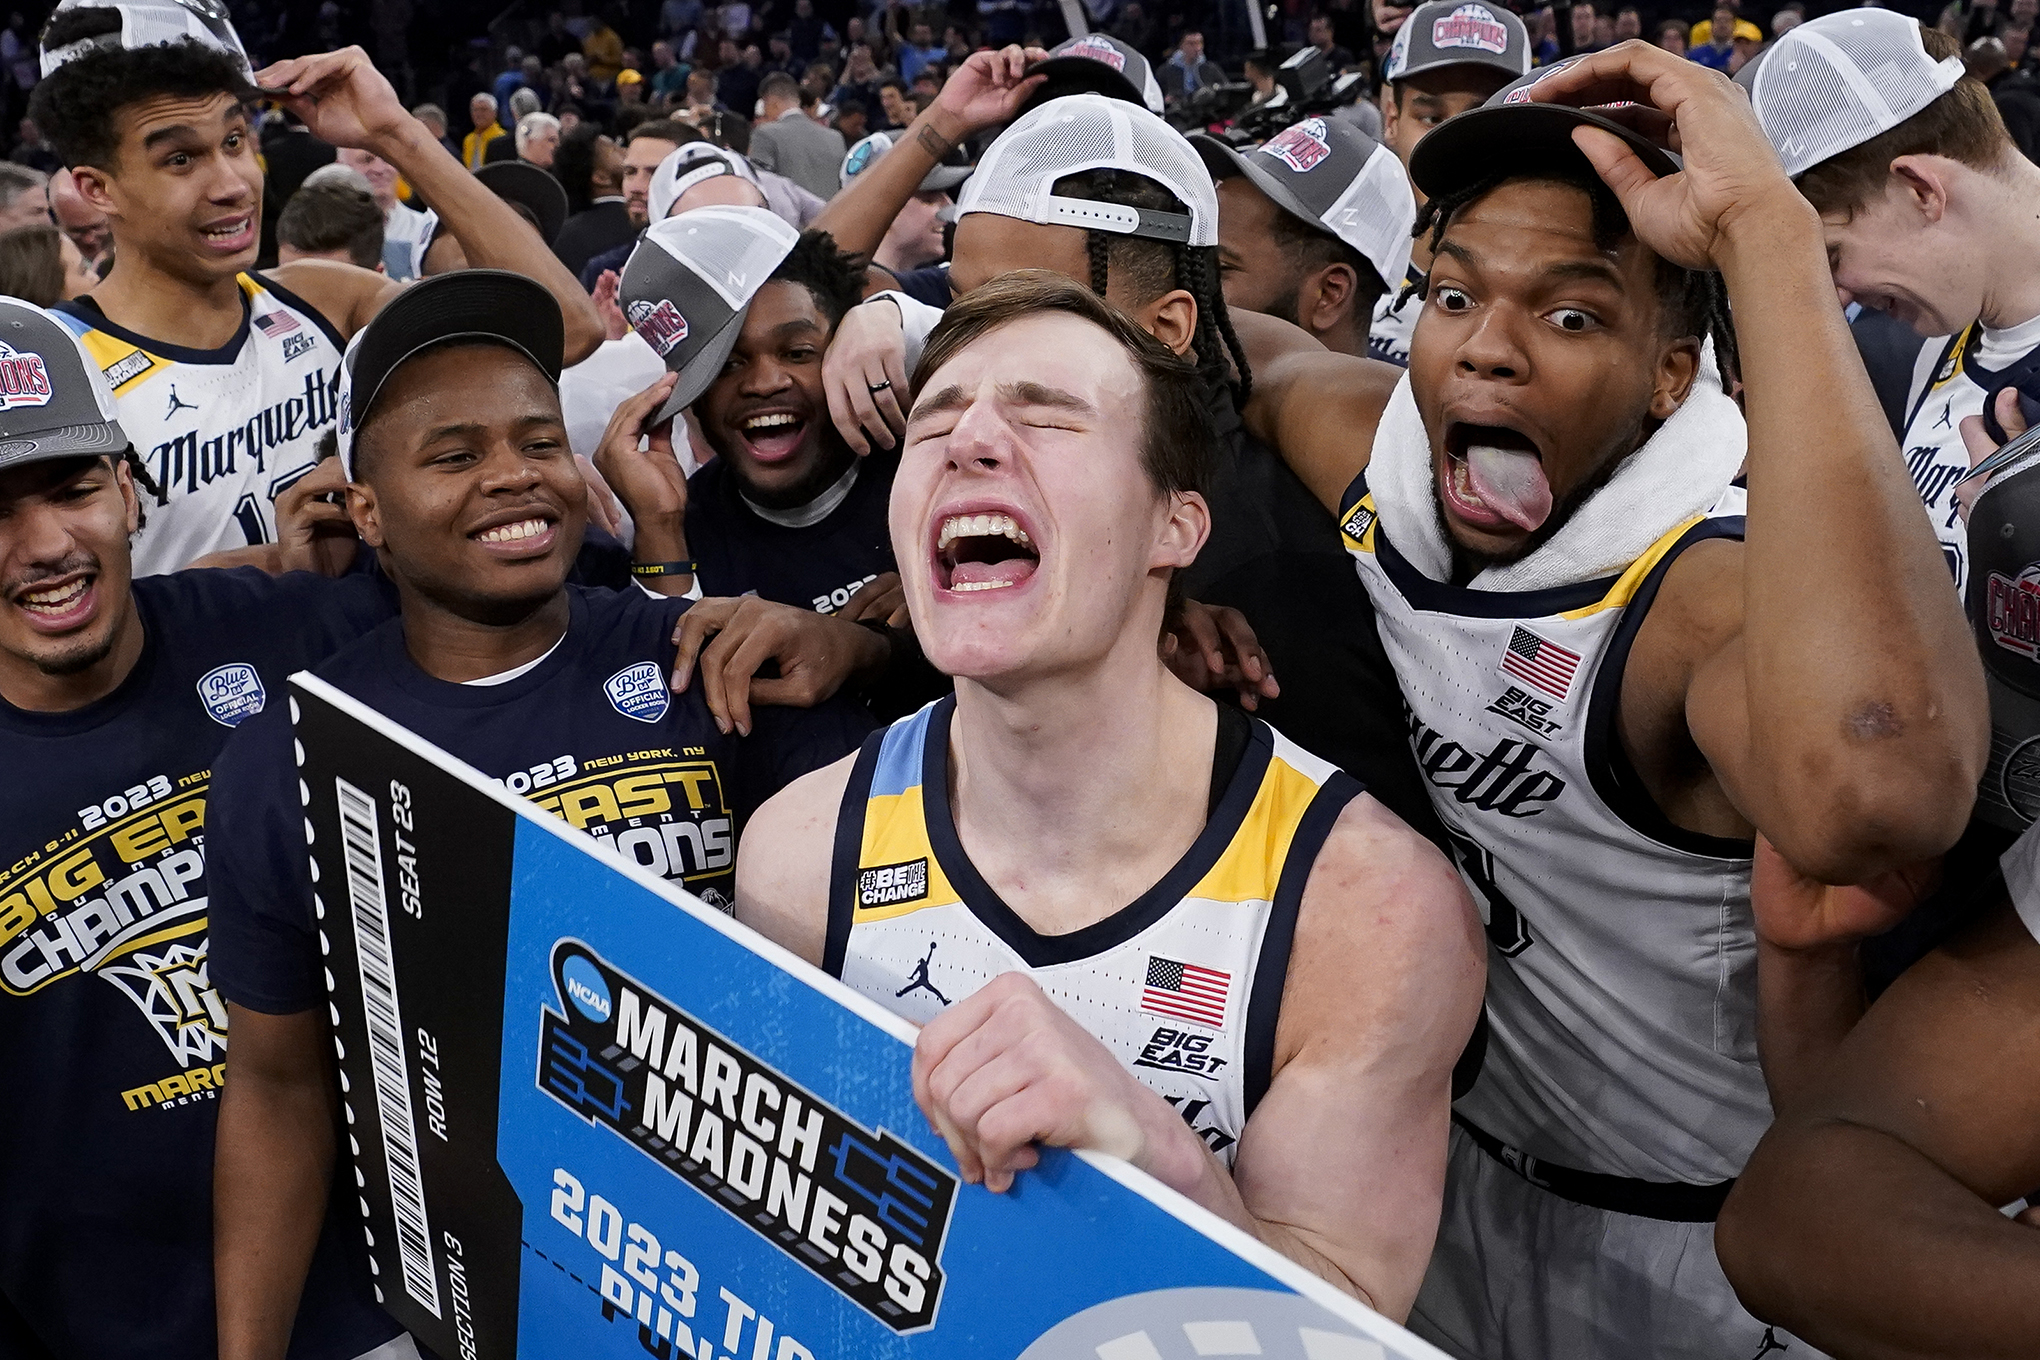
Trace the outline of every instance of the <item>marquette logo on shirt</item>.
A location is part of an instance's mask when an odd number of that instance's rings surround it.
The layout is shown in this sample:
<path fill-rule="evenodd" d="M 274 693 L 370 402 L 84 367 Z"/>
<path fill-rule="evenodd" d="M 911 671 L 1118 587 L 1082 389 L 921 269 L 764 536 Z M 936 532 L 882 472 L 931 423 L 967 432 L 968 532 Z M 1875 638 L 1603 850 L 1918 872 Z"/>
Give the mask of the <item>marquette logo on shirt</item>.
<path fill-rule="evenodd" d="M 857 884 L 857 905 L 862 908 L 884 907 L 924 899 L 928 896 L 928 861 L 925 856 L 911 861 L 859 870 Z"/>
<path fill-rule="evenodd" d="M 551 954 L 560 1008 L 542 1007 L 537 1087 L 576 1114 L 611 1131 L 897 1334 L 933 1325 L 945 1280 L 940 1260 L 958 1184 L 956 1176 L 886 1131 L 867 1128 L 579 943 L 562 939 Z"/>
<path fill-rule="evenodd" d="M 646 723 L 656 723 L 664 717 L 671 702 L 664 673 L 656 663 L 641 662 L 619 671 L 604 682 L 604 690 L 616 711 L 626 717 Z"/>
<path fill-rule="evenodd" d="M 2040 659 L 2040 562 L 2025 567 L 2015 580 L 1993 571 L 1986 585 L 1986 624 L 1993 641 L 2000 647 L 2031 660 Z"/>
<path fill-rule="evenodd" d="M 216 721 L 230 728 L 261 712 L 266 702 L 266 693 L 255 667 L 245 663 L 227 663 L 206 673 L 197 683 L 198 694 L 208 714 Z"/>

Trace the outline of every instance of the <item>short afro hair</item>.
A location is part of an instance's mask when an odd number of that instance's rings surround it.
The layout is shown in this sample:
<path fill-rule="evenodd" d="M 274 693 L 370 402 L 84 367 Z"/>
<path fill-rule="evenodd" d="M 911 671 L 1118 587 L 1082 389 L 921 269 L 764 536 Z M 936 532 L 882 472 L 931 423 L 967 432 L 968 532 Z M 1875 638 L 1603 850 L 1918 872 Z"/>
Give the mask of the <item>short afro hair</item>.
<path fill-rule="evenodd" d="M 802 233 L 793 249 L 771 274 L 769 281 L 785 281 L 802 285 L 813 297 L 817 307 L 828 319 L 832 331 L 849 309 L 861 302 L 866 279 L 867 258 L 843 252 L 826 231 L 809 230 Z"/>
<path fill-rule="evenodd" d="M 47 133 L 67 167 L 89 166 L 110 172 L 115 169 L 120 146 L 118 121 L 121 110 L 153 97 L 201 98 L 222 93 L 242 102 L 259 96 L 231 55 L 187 37 L 177 42 L 130 49 L 107 49 L 86 53 L 41 80 L 33 89 L 28 115 Z M 109 13 L 118 24 L 116 10 L 82 10 L 58 17 L 90 23 Z M 93 36 L 92 32 L 58 33 L 55 21 L 46 44 Z"/>

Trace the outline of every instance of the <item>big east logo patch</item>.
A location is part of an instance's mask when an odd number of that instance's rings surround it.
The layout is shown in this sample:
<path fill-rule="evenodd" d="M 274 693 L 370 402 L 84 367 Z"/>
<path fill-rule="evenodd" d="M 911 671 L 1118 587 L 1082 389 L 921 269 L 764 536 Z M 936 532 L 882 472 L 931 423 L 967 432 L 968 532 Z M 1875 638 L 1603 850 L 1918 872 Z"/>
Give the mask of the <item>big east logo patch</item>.
<path fill-rule="evenodd" d="M 688 337 L 689 329 L 686 319 L 670 300 L 661 299 L 656 304 L 641 299 L 629 305 L 627 316 L 634 329 L 662 358 Z"/>
<path fill-rule="evenodd" d="M 1068 46 L 1062 56 L 1079 56 L 1101 62 L 1116 71 L 1124 72 L 1125 56 L 1109 42 L 1101 38 L 1088 37 Z"/>
<path fill-rule="evenodd" d="M 1324 161 L 1331 154 L 1323 119 L 1311 118 L 1297 123 L 1266 143 L 1261 149 L 1299 173 L 1309 171 Z"/>
<path fill-rule="evenodd" d="M 0 410 L 45 406 L 51 398 L 52 389 L 42 355 L 31 352 L 20 352 L 0 342 Z"/>
<path fill-rule="evenodd" d="M 1432 29 L 1433 47 L 1478 49 L 1497 54 L 1505 53 L 1508 45 L 1508 30 L 1487 7 L 1477 4 L 1467 4 L 1457 8 L 1449 15 L 1435 20 Z"/>
<path fill-rule="evenodd" d="M 2040 659 L 2040 562 L 2025 567 L 2015 580 L 1993 571 L 1986 585 L 1986 624 L 1993 641 L 2000 647 L 2031 660 Z"/>

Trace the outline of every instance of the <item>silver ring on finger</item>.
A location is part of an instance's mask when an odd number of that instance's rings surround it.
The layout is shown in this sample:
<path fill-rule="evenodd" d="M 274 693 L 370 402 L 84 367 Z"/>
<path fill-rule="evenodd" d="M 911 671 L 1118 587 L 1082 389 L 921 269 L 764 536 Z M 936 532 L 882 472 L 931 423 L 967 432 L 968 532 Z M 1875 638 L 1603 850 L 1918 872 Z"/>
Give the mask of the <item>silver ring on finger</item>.
<path fill-rule="evenodd" d="M 867 384 L 867 392 L 874 395 L 880 392 L 889 390 L 892 386 L 891 380 L 887 379 L 875 384 Z"/>

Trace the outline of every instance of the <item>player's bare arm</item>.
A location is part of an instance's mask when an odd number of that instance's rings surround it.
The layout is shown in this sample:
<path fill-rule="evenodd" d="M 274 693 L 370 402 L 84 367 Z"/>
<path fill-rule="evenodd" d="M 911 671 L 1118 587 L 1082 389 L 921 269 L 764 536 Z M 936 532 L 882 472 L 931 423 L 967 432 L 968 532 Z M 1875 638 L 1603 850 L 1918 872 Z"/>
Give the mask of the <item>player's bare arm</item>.
<path fill-rule="evenodd" d="M 1950 1356 L 1997 1360 L 2030 1354 L 2040 1330 L 2040 1230 L 1997 1211 L 2040 1186 L 2040 1089 L 2020 1076 L 2040 1066 L 2040 947 L 2007 905 L 1909 970 L 1873 1006 L 1827 1064 L 1823 1078 L 1800 1107 L 1784 1112 L 1756 1150 L 1719 1220 L 1716 1241 L 1723 1267 L 1748 1308 L 1830 1353 L 1871 1360 Z"/>
<path fill-rule="evenodd" d="M 1348 805 L 1314 864 L 1303 898 L 1280 1014 L 1273 1080 L 1244 1133 L 1230 1174 L 1183 1118 L 1022 974 L 1008 974 L 946 1011 L 923 1030 L 914 1064 L 916 1098 L 956 1155 L 965 1177 L 1001 1192 L 1038 1160 L 1039 1145 L 1089 1149 L 1121 1157 L 1392 1318 L 1406 1317 L 1429 1258 L 1443 1183 L 1451 1069 L 1475 1023 L 1485 979 L 1485 946 L 1467 893 L 1441 853 L 1366 796 Z"/>
<path fill-rule="evenodd" d="M 221 1360 L 266 1360 L 286 1354 L 304 1280 L 321 1230 L 334 1159 L 338 1097 L 325 1014 L 317 1010 L 279 1016 L 229 1006 L 234 1042 L 230 1053 L 231 1087 L 221 1098 L 214 1172 L 214 1256 Z"/>
<path fill-rule="evenodd" d="M 437 211 L 450 234 L 459 242 L 468 266 L 506 269 L 541 282 L 560 304 L 566 324 L 566 360 L 570 365 L 590 355 L 604 338 L 602 323 L 586 291 L 514 211 L 461 165 L 402 104 L 389 84 L 359 47 L 287 60 L 260 71 L 256 81 L 265 88 L 288 91 L 281 101 L 317 136 L 335 145 L 369 150 L 392 164 Z M 358 330 L 403 287 L 373 272 L 329 261 L 301 261 L 277 267 L 275 278 L 320 311 L 346 336 Z"/>
<path fill-rule="evenodd" d="M 737 852 L 735 918 L 814 965 L 822 965 L 827 931 L 829 884 L 836 823 L 855 760 L 854 755 L 795 780 L 759 808 L 746 827 Z"/>

